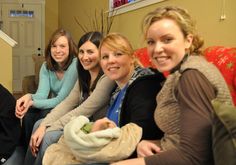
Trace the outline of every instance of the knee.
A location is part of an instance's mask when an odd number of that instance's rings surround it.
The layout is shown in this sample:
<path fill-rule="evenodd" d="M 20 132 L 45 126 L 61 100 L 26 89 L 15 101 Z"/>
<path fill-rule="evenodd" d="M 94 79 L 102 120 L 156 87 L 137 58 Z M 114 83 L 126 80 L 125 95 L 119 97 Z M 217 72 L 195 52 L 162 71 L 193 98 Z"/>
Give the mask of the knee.
<path fill-rule="evenodd" d="M 54 132 L 47 132 L 44 136 L 42 142 L 42 144 L 41 144 L 43 148 L 46 148 L 52 144 L 57 142 L 58 140 L 57 136 L 56 138 L 57 134 L 56 136 Z"/>
<path fill-rule="evenodd" d="M 33 132 L 37 129 L 42 121 L 42 119 L 39 120 L 35 123 L 33 128 Z"/>

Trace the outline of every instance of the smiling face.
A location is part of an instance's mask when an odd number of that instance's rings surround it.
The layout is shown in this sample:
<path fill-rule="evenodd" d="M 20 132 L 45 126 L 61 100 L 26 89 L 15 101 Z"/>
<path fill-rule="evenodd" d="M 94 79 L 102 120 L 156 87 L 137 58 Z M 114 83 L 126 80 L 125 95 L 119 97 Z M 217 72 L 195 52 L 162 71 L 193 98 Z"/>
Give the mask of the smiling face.
<path fill-rule="evenodd" d="M 176 22 L 170 19 L 164 18 L 153 23 L 150 26 L 147 31 L 146 39 L 148 51 L 151 58 L 154 63 L 161 72 L 166 71 L 170 71 L 180 63 L 189 47 L 191 46 L 192 40 L 192 35 L 189 35 L 185 38 L 180 28 L 176 23 Z"/>
<path fill-rule="evenodd" d="M 68 39 L 64 36 L 60 36 L 51 46 L 51 55 L 54 60 L 60 65 L 58 66 L 64 66 L 64 65 L 68 59 L 69 55 L 69 48 Z"/>
<path fill-rule="evenodd" d="M 99 52 L 97 47 L 92 42 L 88 41 L 86 41 L 79 49 L 78 57 L 84 69 L 87 70 L 91 71 L 96 70 L 100 68 L 99 63 Z"/>
<path fill-rule="evenodd" d="M 131 55 L 129 55 L 119 50 L 112 50 L 105 46 L 100 47 L 101 57 L 100 63 L 104 73 L 112 80 L 115 80 L 119 87 L 121 88 L 125 86 L 129 80 L 134 70 L 134 60 Z"/>

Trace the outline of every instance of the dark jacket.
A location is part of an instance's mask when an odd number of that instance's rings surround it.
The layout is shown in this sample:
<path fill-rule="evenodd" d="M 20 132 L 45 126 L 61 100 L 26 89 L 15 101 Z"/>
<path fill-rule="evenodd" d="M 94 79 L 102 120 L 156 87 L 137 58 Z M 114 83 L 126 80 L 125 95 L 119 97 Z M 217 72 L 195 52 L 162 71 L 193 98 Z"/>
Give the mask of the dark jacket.
<path fill-rule="evenodd" d="M 125 125 L 126 124 L 131 122 L 136 124 L 143 128 L 143 134 L 142 139 L 154 140 L 159 139 L 163 136 L 163 132 L 158 128 L 154 120 L 154 112 L 157 104 L 156 101 L 156 97 L 162 86 L 162 83 L 164 83 L 165 78 L 162 73 L 155 71 L 157 72 L 153 75 L 148 75 L 137 78 L 127 89 L 123 102 L 121 109 L 120 118 L 120 127 Z"/>
<path fill-rule="evenodd" d="M 15 109 L 16 101 L 12 94 L 5 88 L 0 84 L 0 147 L 0 155 L 1 159 L 3 157 L 6 159 L 11 156 L 11 155 L 15 149 L 20 137 L 21 126 L 20 125 L 20 119 L 16 118 L 15 113 Z"/>

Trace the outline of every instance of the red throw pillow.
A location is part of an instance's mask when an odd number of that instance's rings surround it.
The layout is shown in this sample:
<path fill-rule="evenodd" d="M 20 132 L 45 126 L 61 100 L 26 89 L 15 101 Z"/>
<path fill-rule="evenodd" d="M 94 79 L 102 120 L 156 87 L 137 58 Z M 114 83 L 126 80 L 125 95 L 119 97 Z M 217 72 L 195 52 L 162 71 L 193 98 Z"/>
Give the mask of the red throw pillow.
<path fill-rule="evenodd" d="M 225 79 L 227 84 L 229 88 L 235 105 L 236 105 L 236 47 L 232 47 L 216 46 L 211 46 L 213 47 L 208 47 L 204 52 L 204 54 L 207 60 L 212 63 L 215 64 L 222 74 Z"/>
<path fill-rule="evenodd" d="M 136 56 L 137 57 L 144 67 L 149 67 L 156 68 L 152 63 L 149 57 L 148 52 L 146 47 L 138 49 L 134 52 L 135 57 Z"/>

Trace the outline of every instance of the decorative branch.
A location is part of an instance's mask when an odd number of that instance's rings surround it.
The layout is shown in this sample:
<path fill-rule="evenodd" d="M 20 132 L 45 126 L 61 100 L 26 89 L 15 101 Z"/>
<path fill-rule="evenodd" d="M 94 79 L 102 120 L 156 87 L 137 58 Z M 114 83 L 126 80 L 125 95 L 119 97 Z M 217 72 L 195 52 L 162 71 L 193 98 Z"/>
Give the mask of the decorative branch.
<path fill-rule="evenodd" d="M 107 32 L 108 34 L 112 26 L 114 17 L 116 17 L 113 15 L 115 15 L 114 11 L 115 10 L 111 11 L 111 16 L 110 17 L 108 16 L 106 17 L 107 19 L 108 24 L 106 25 L 108 25 L 107 30 Z"/>
<path fill-rule="evenodd" d="M 113 12 L 112 10 L 112 15 L 111 13 L 109 17 L 109 13 L 104 13 L 103 9 L 101 9 L 99 14 L 98 15 L 96 8 L 93 16 L 88 16 L 90 15 L 86 14 L 86 17 L 88 17 L 89 23 L 89 25 L 84 25 L 80 22 L 78 17 L 75 16 L 74 18 L 79 27 L 81 28 L 84 33 L 88 32 L 89 31 L 99 31 L 103 34 L 105 35 L 109 33 L 111 29 L 113 21 L 114 21 L 114 17 L 115 17 Z"/>
<path fill-rule="evenodd" d="M 74 17 L 74 18 L 76 22 L 82 30 L 85 34 L 87 31 L 87 27 L 85 27 L 80 23 L 76 17 Z"/>
<path fill-rule="evenodd" d="M 104 23 L 105 25 L 104 18 L 103 11 L 102 9 L 100 14 L 101 20 L 101 31 L 103 35 L 104 33 Z M 107 30 L 106 33 L 107 35 Z M 106 23 L 108 23 L 107 21 Z"/>

